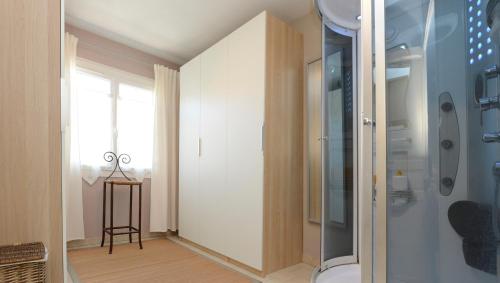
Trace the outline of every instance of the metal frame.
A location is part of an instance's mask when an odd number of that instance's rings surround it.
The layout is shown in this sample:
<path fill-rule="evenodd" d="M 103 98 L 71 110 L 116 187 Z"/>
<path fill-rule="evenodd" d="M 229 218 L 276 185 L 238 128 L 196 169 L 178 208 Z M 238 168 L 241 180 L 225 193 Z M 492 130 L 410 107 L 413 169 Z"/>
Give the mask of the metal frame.
<path fill-rule="evenodd" d="M 358 173 L 358 147 L 353 146 L 353 182 L 354 180 L 353 189 L 353 255 L 335 258 L 325 261 L 324 246 L 325 240 L 324 236 L 325 228 L 325 206 L 322 205 L 321 212 L 321 249 L 320 262 L 322 271 L 335 266 L 356 263 L 358 262 Z M 353 144 L 358 145 L 358 85 L 358 81 L 357 38 L 358 32 L 339 26 L 323 17 L 322 34 L 322 68 L 323 74 L 325 69 L 325 36 L 325 26 L 333 31 L 342 35 L 347 36 L 352 38 L 353 82 Z M 321 128 L 322 134 L 321 156 L 322 170 L 322 176 L 325 176 L 325 160 L 324 156 L 325 150 L 325 123 L 323 123 Z M 322 76 L 322 85 L 323 89 L 321 99 L 321 112 L 322 121 L 326 120 L 325 111 L 325 83 L 324 76 Z M 325 186 L 324 177 L 322 177 L 321 186 L 322 204 L 324 203 L 325 197 Z"/>
<path fill-rule="evenodd" d="M 373 256 L 374 252 L 373 239 L 373 176 L 373 129 L 374 125 L 373 116 L 373 52 L 372 44 L 373 40 L 372 11 L 372 1 L 361 1 L 361 28 L 359 34 L 361 43 L 366 43 L 359 45 L 359 54 L 360 100 L 359 105 L 360 109 L 359 114 L 359 137 L 360 142 L 358 146 L 360 162 L 359 171 L 359 182 L 360 186 L 359 195 L 359 220 L 360 240 L 359 259 L 361 270 L 361 282 L 366 283 L 373 283 Z"/>
<path fill-rule="evenodd" d="M 376 1 L 385 13 L 385 1 L 372 0 L 368 1 L 361 1 L 361 27 L 358 34 L 358 42 L 366 43 L 358 45 L 359 57 L 358 63 L 359 71 L 359 82 L 358 103 L 359 111 L 355 111 L 359 120 L 357 121 L 359 138 L 358 147 L 359 164 L 358 169 L 358 189 L 359 237 L 359 260 L 361 267 L 361 282 L 366 283 L 374 283 L 374 260 L 385 263 L 383 265 L 377 264 L 377 268 L 386 270 L 386 253 L 381 256 L 376 252 L 373 239 L 375 225 L 373 215 L 374 194 L 373 145 L 374 136 L 373 131 L 375 124 L 373 117 L 373 92 L 374 82 L 373 69 L 374 51 L 372 45 L 374 39 L 373 24 L 373 8 Z M 383 62 L 377 62 L 377 66 L 382 67 L 378 70 L 385 69 L 385 42 L 378 41 L 378 45 L 384 44 L 381 50 L 383 55 L 378 57 L 378 61 L 382 58 Z M 376 31 L 380 40 L 385 38 L 384 12 L 381 17 L 382 23 Z M 378 279 L 377 283 L 386 283 L 386 272 L 377 271 Z M 341 34 L 348 29 L 341 27 L 329 22 L 328 26 Z M 383 93 L 385 98 L 385 70 L 383 70 L 384 78 L 378 76 L 379 82 L 383 81 L 384 90 L 378 89 L 378 93 Z M 318 14 L 322 19 L 322 13 L 318 10 L 317 0 L 313 0 Z M 382 224 L 386 228 L 385 217 Z M 379 170 L 387 168 L 379 166 Z M 382 114 L 379 108 L 376 112 Z M 382 141 L 385 146 L 385 136 Z M 386 244 L 381 248 L 386 250 Z M 384 36 L 379 36 L 381 31 Z M 323 253 L 321 257 L 323 264 Z M 381 122 L 385 122 L 384 118 Z"/>
<path fill-rule="evenodd" d="M 375 33 L 373 38 L 375 39 L 375 62 L 376 84 L 376 119 L 377 123 L 376 138 L 376 174 L 377 178 L 376 185 L 376 213 L 374 250 L 375 253 L 374 258 L 376 262 L 375 283 L 386 283 L 388 278 L 387 259 L 387 238 L 388 234 L 387 217 L 388 202 L 387 185 L 387 114 L 386 81 L 386 55 L 385 32 L 385 0 L 374 0 L 374 13 Z"/>

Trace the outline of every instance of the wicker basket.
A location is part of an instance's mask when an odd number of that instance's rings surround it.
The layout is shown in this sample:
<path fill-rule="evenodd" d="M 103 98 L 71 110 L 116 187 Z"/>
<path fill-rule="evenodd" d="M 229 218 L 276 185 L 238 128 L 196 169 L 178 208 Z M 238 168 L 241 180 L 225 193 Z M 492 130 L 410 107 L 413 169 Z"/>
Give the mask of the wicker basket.
<path fill-rule="evenodd" d="M 43 244 L 44 243 L 29 243 L 27 244 L 5 246 L 0 246 L 0 282 L 13 283 L 30 283 L 32 282 L 41 283 L 45 282 L 46 274 L 46 270 L 47 252 Z"/>

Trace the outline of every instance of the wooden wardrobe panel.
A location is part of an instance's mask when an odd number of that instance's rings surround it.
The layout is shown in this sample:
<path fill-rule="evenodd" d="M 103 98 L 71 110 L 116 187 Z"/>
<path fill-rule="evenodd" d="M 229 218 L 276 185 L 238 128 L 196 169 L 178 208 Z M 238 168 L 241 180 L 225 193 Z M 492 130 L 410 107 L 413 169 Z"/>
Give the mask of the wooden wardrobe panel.
<path fill-rule="evenodd" d="M 199 149 L 201 96 L 201 59 L 198 57 L 181 67 L 180 86 L 182 93 L 180 97 L 179 124 L 179 233 L 181 237 L 190 239 L 194 242 L 200 242 L 199 219 Z"/>
<path fill-rule="evenodd" d="M 58 0 L 49 0 L 48 9 L 48 23 L 49 27 L 48 32 L 49 55 L 48 59 L 49 65 L 49 155 L 48 163 L 49 177 L 50 219 L 50 238 L 51 252 L 47 282 L 62 282 L 65 275 L 63 265 L 63 218 L 62 195 L 62 161 L 61 110 L 61 51 L 61 2 Z"/>
<path fill-rule="evenodd" d="M 267 38 L 266 98 L 265 115 L 266 126 L 265 131 L 264 193 L 264 272 L 269 273 L 302 261 L 302 228 L 303 208 L 302 203 L 303 133 L 303 42 L 302 35 L 283 22 L 268 15 Z"/>
<path fill-rule="evenodd" d="M 61 167 L 60 98 L 60 2 L 56 0 L 23 1 L 17 0 L 0 1 L 0 106 L 0 157 L 0 178 L 3 182 L 0 186 L 0 245 L 41 240 L 49 250 L 48 273 L 48 282 L 63 282 L 62 247 Z"/>

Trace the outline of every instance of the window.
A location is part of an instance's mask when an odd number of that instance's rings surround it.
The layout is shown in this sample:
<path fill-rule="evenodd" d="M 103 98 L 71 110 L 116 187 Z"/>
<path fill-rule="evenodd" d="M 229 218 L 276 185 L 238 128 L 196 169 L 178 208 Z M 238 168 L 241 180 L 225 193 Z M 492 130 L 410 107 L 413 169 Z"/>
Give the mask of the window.
<path fill-rule="evenodd" d="M 79 133 L 80 149 L 80 158 L 82 166 L 99 167 L 110 165 L 103 158 L 103 154 L 108 151 L 113 151 L 119 154 L 126 153 L 130 155 L 132 160 L 128 166 L 138 169 L 150 169 L 152 164 L 154 112 L 153 84 L 152 80 L 119 71 L 87 61 L 80 61 L 76 74 L 76 88 L 78 100 Z"/>

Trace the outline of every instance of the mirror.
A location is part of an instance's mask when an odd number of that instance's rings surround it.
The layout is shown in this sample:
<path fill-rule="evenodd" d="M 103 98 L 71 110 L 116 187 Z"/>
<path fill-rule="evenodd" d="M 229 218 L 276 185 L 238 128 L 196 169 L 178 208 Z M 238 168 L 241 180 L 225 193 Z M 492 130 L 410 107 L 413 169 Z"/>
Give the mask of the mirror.
<path fill-rule="evenodd" d="M 307 89 L 308 141 L 308 191 L 309 195 L 308 202 L 308 218 L 310 222 L 320 223 L 321 217 L 321 88 L 322 82 L 321 78 L 322 72 L 322 65 L 321 58 L 308 64 L 307 69 Z"/>

